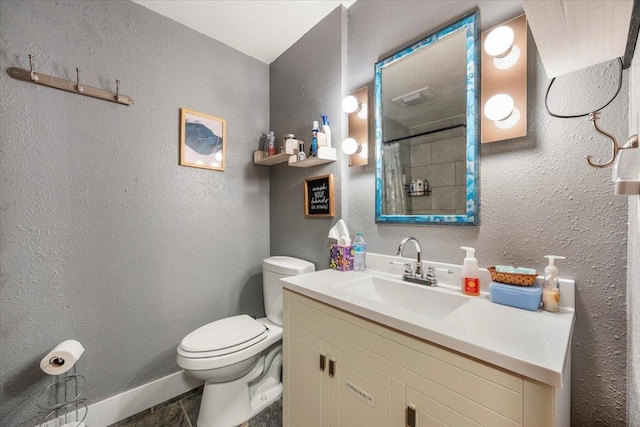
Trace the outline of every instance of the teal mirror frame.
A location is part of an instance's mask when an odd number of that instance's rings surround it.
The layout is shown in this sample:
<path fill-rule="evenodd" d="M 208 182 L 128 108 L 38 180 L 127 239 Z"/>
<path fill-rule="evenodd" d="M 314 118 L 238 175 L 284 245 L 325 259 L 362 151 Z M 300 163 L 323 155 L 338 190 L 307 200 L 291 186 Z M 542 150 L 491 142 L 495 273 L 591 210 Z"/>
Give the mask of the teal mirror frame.
<path fill-rule="evenodd" d="M 479 11 L 476 11 L 443 28 L 412 45 L 382 60 L 375 64 L 374 94 L 375 106 L 376 195 L 375 208 L 375 223 L 402 224 L 441 224 L 464 225 L 479 225 L 479 147 L 480 143 L 479 134 L 480 59 L 479 32 Z M 382 155 L 383 151 L 382 128 L 382 69 L 387 66 L 416 51 L 426 47 L 460 29 L 466 29 L 466 61 L 467 65 L 466 74 L 466 116 L 467 124 L 466 147 L 466 193 L 465 214 L 453 215 L 386 215 L 382 213 L 383 199 L 383 168 Z"/>

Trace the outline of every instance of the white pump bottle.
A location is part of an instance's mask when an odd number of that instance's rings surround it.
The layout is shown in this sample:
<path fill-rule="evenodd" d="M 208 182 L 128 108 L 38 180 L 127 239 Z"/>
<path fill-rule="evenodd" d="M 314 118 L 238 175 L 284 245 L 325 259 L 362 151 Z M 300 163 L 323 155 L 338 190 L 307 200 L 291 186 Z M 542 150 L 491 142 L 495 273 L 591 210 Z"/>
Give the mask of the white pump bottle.
<path fill-rule="evenodd" d="M 475 248 L 465 247 L 460 247 L 467 252 L 466 257 L 464 259 L 461 274 L 461 291 L 467 295 L 476 296 L 480 294 L 480 289 L 479 270 L 477 261 L 474 256 L 475 252 Z"/>
<path fill-rule="evenodd" d="M 558 312 L 560 309 L 560 292 L 558 279 L 559 271 L 557 267 L 554 264 L 555 259 L 566 259 L 565 257 L 552 255 L 548 255 L 544 257 L 549 259 L 549 264 L 545 269 L 545 275 L 544 280 L 542 301 L 543 305 L 543 310 L 551 312 Z"/>

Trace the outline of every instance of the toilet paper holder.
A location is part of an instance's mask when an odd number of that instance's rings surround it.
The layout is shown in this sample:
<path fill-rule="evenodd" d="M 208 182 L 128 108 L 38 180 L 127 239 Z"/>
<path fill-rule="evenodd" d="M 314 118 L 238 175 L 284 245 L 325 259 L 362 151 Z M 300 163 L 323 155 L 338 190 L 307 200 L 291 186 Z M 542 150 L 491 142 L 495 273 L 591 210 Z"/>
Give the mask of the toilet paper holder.
<path fill-rule="evenodd" d="M 86 387 L 86 377 L 77 373 L 76 363 L 70 370 L 63 374 L 54 376 L 54 380 L 42 389 L 37 399 L 37 405 L 42 416 L 39 427 L 43 427 L 50 422 L 58 418 L 61 426 L 85 427 L 84 421 L 88 413 L 87 402 L 87 398 L 82 396 Z M 48 362 L 62 366 L 65 362 L 64 358 L 58 357 L 52 357 Z M 57 402 L 52 406 L 51 401 Z"/>

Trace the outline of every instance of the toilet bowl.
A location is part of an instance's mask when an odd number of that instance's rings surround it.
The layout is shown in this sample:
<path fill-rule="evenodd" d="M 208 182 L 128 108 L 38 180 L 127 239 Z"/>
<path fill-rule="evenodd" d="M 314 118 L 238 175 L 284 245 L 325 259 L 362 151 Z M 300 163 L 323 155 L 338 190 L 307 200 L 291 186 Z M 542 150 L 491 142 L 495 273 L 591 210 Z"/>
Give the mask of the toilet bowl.
<path fill-rule="evenodd" d="M 234 427 L 251 418 L 282 396 L 282 287 L 279 282 L 279 278 L 315 271 L 313 263 L 290 257 L 271 257 L 263 260 L 263 288 L 266 318 L 254 319 L 247 315 L 239 315 L 215 321 L 193 331 L 182 340 L 177 350 L 177 363 L 188 374 L 205 382 L 197 423 L 197 427 Z"/>

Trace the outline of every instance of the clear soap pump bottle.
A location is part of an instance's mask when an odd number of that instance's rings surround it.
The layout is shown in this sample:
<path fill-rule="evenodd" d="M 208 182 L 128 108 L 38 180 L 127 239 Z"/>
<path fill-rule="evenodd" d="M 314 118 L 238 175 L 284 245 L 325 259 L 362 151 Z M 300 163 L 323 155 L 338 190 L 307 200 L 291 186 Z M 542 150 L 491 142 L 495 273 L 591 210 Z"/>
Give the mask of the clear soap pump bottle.
<path fill-rule="evenodd" d="M 548 255 L 544 257 L 549 259 L 549 264 L 545 269 L 544 285 L 543 286 L 542 306 L 543 310 L 551 312 L 558 312 L 560 308 L 559 304 L 560 300 L 559 277 L 559 269 L 554 264 L 555 259 L 566 259 L 565 257 L 552 255 Z"/>

